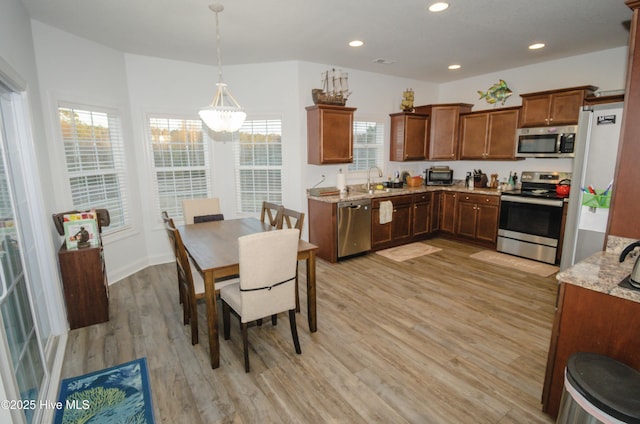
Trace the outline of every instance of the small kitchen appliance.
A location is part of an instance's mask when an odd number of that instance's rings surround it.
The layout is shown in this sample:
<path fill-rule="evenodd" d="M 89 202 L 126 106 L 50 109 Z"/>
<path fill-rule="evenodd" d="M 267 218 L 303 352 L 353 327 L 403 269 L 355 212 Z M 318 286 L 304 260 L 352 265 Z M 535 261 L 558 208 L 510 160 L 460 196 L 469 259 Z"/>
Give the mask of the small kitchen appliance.
<path fill-rule="evenodd" d="M 516 157 L 575 157 L 575 143 L 577 130 L 577 126 L 561 126 L 557 127 L 521 128 L 517 130 L 516 137 Z"/>
<path fill-rule="evenodd" d="M 628 279 L 629 284 L 635 288 L 640 289 L 640 254 L 636 259 L 633 269 Z M 636 241 L 625 248 L 622 252 L 619 259 L 620 263 L 624 261 L 627 255 L 637 247 L 640 246 L 640 241 Z"/>
<path fill-rule="evenodd" d="M 453 185 L 453 170 L 446 166 L 434 166 L 426 170 L 426 185 Z"/>

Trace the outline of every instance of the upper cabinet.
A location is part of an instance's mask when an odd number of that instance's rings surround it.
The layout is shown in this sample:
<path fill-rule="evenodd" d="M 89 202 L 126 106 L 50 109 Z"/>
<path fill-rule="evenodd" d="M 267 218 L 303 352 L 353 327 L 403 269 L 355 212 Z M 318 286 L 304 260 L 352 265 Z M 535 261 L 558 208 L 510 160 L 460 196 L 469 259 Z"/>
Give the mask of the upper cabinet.
<path fill-rule="evenodd" d="M 598 88 L 590 85 L 570 88 L 525 94 L 522 94 L 522 110 L 520 116 L 519 127 L 534 127 L 577 124 L 581 107 L 583 104 L 585 97 L 592 95 Z"/>
<path fill-rule="evenodd" d="M 515 160 L 515 135 L 518 123 L 520 107 L 514 107 L 474 112 L 460 116 L 460 159 L 467 160 Z"/>
<path fill-rule="evenodd" d="M 389 115 L 391 119 L 390 146 L 390 161 L 398 161 L 425 160 L 427 155 L 429 119 L 428 115 L 402 112 Z"/>
<path fill-rule="evenodd" d="M 428 138 L 428 152 L 427 159 L 432 160 L 453 160 L 458 159 L 458 149 L 459 151 L 458 139 L 459 117 L 461 113 L 466 113 L 471 112 L 473 105 L 464 103 L 455 103 L 453 104 L 440 104 L 421 106 L 415 108 L 416 113 L 429 115 L 430 122 L 430 126 Z"/>
<path fill-rule="evenodd" d="M 316 165 L 347 163 L 353 162 L 353 113 L 357 108 L 320 104 L 307 107 L 307 131 L 308 163 Z"/>

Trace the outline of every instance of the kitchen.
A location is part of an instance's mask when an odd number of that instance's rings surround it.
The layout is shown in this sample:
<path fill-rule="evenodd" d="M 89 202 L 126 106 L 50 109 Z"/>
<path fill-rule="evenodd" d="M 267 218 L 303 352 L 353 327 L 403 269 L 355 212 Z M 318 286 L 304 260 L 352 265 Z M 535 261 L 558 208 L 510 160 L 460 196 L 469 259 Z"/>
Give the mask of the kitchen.
<path fill-rule="evenodd" d="M 105 251 L 110 281 L 115 282 L 148 265 L 165 261 L 169 256 L 155 211 L 141 206 L 151 204 L 152 183 L 147 170 L 134 165 L 148 161 L 144 146 L 145 128 L 140 117 L 150 112 L 189 114 L 209 101 L 210 91 L 201 89 L 211 85 L 215 73 L 212 67 L 120 52 L 38 21 L 29 19 L 19 4 L 2 14 L 4 32 L 16 27 L 15 22 L 23 23 L 16 46 L 3 46 L 0 52 L 38 91 L 32 100 L 37 121 L 34 131 L 38 136 L 38 164 L 41 172 L 53 178 L 42 178 L 48 212 L 60 211 L 70 202 L 62 184 L 50 188 L 46 181 L 64 179 L 63 158 L 55 147 L 56 119 L 54 111 L 58 100 L 72 97 L 78 101 L 114 105 L 126 111 L 125 131 L 130 138 L 141 142 L 127 145 L 130 173 L 139 183 L 131 186 L 132 209 L 143 211 L 132 217 L 132 230 L 112 237 Z M 602 91 L 616 90 L 625 85 L 626 46 L 559 59 L 542 64 L 517 67 L 457 81 L 438 84 L 349 70 L 352 94 L 348 105 L 358 108 L 359 119 L 378 121 L 388 126 L 388 115 L 397 111 L 401 92 L 409 85 L 416 91 L 416 104 L 463 102 L 475 104 L 474 110 L 491 107 L 478 101 L 477 90 L 484 90 L 500 78 L 507 80 L 515 93 L 506 106 L 517 106 L 520 93 L 587 84 L 598 85 Z M 328 184 L 333 185 L 340 165 L 318 166 L 306 164 L 306 139 L 304 107 L 311 105 L 310 89 L 317 85 L 318 76 L 331 65 L 303 62 L 270 62 L 257 65 L 225 65 L 225 75 L 235 95 L 247 108 L 268 115 L 273 111 L 285 117 L 283 131 L 286 136 L 284 193 L 283 202 L 303 210 L 307 209 L 305 189 L 313 186 L 326 175 Z M 234 217 L 235 190 L 232 184 L 226 184 L 233 171 L 227 159 L 234 153 L 230 142 L 213 145 L 212 178 L 217 184 L 225 215 Z M 564 159 L 527 159 L 512 163 L 494 162 L 481 165 L 484 172 L 507 176 L 510 171 L 521 173 L 528 170 L 571 172 L 571 161 Z M 426 161 L 403 168 L 385 159 L 382 167 L 386 178 L 397 170 L 418 174 L 433 164 Z M 458 161 L 449 163 L 457 176 L 479 167 L 476 161 Z M 349 183 L 365 183 L 367 177 L 362 173 L 348 176 Z M 13 34 L 3 34 L 3 40 L 14 39 Z M 269 84 L 255 80 L 257 75 L 262 76 Z M 176 77 L 189 74 L 189 79 Z"/>

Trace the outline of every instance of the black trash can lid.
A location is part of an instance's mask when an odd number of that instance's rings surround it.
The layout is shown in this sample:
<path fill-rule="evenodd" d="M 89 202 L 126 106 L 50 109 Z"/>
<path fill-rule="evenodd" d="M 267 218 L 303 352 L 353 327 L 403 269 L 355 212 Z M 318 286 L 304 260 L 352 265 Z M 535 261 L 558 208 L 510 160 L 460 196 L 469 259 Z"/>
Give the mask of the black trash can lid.
<path fill-rule="evenodd" d="M 640 373 L 627 365 L 605 356 L 593 353 L 579 352 L 570 357 L 567 364 L 567 378 L 574 388 L 596 407 L 611 416 L 627 423 L 640 423 Z"/>

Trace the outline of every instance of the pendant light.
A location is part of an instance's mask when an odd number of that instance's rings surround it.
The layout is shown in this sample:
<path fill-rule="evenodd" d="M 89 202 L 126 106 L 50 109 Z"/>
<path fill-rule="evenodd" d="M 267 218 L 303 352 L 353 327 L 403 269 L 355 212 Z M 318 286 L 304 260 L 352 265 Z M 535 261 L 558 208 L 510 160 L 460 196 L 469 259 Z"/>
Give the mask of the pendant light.
<path fill-rule="evenodd" d="M 216 33 L 217 59 L 219 71 L 219 75 L 216 94 L 212 102 L 209 106 L 200 109 L 199 114 L 200 117 L 207 127 L 216 132 L 233 132 L 238 131 L 246 118 L 246 114 L 238 103 L 228 91 L 227 84 L 223 82 L 220 43 L 220 36 L 218 18 L 218 14 L 224 10 L 223 4 L 211 4 L 208 8 L 215 13 L 216 19 Z"/>

